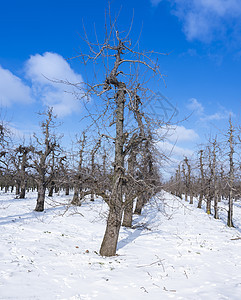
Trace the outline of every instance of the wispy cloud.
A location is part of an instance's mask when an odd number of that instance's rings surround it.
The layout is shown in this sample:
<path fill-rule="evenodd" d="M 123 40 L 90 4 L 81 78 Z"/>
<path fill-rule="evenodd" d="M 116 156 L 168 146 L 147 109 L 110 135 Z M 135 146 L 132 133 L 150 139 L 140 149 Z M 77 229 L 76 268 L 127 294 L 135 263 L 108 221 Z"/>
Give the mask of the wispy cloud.
<path fill-rule="evenodd" d="M 222 109 L 222 110 L 213 114 L 209 115 L 204 115 L 204 116 L 200 118 L 200 121 L 204 122 L 209 121 L 216 121 L 228 119 L 230 115 L 233 116 L 234 114 L 232 112 L 225 109 Z"/>
<path fill-rule="evenodd" d="M 194 150 L 188 148 L 184 148 L 173 144 L 168 141 L 162 141 L 158 143 L 158 148 L 159 146 L 160 151 L 165 152 L 163 153 L 169 157 L 171 156 L 178 161 L 182 160 L 185 156 L 189 157 L 193 155 L 194 151 Z"/>
<path fill-rule="evenodd" d="M 241 25 L 240 19 L 241 15 L 241 9 L 240 0 L 170 0 L 164 0 L 170 2 L 172 9 L 172 13 L 176 15 L 183 24 L 183 30 L 188 40 L 192 40 L 197 39 L 205 42 L 210 41 L 215 38 L 222 36 L 223 37 L 228 31 L 237 29 L 237 24 Z M 152 5 L 156 6 L 162 1 L 160 0 L 151 0 Z"/>
<path fill-rule="evenodd" d="M 211 114 L 207 114 L 205 111 L 204 106 L 195 98 L 193 98 L 188 101 L 187 108 L 196 114 L 197 117 L 198 115 L 198 121 L 203 123 L 205 122 L 218 121 L 228 119 L 230 115 L 234 117 L 234 113 L 233 112 L 228 110 L 224 107 L 222 106 L 218 106 L 218 110 L 215 112 Z"/>
<path fill-rule="evenodd" d="M 199 137 L 199 136 L 195 131 L 194 129 L 188 129 L 183 126 L 168 126 L 167 128 L 163 128 L 158 132 L 162 135 L 165 136 L 168 141 L 173 143 L 180 142 L 194 141 L 198 139 Z"/>
<path fill-rule="evenodd" d="M 187 106 L 189 110 L 190 110 L 198 114 L 202 114 L 204 113 L 204 109 L 203 105 L 199 102 L 198 101 L 196 98 L 191 98 L 189 101 Z"/>
<path fill-rule="evenodd" d="M 152 5 L 155 6 L 156 6 L 163 0 L 150 0 Z"/>
<path fill-rule="evenodd" d="M 166 171 L 168 174 L 170 170 L 174 171 L 174 170 L 179 162 L 183 160 L 184 157 L 192 157 L 194 154 L 194 150 L 195 142 L 199 139 L 199 135 L 195 131 L 194 129 L 188 129 L 183 126 L 173 126 L 166 128 L 162 128 L 159 133 L 165 138 L 161 141 L 157 143 L 160 152 L 170 159 L 167 163 L 166 167 L 167 167 Z"/>
<path fill-rule="evenodd" d="M 45 105 L 53 107 L 56 114 L 61 117 L 72 114 L 72 113 L 80 110 L 80 104 L 74 96 L 74 92 L 75 90 L 73 86 L 64 84 L 65 83 L 59 83 L 59 81 L 63 81 L 70 82 L 74 84 L 83 82 L 82 76 L 74 72 L 64 58 L 58 54 L 54 53 L 47 52 L 42 55 L 38 54 L 30 57 L 30 58 L 26 63 L 26 74 L 27 78 L 31 80 L 33 90 L 35 97 L 40 99 Z"/>
<path fill-rule="evenodd" d="M 28 104 L 33 102 L 34 100 L 31 94 L 31 88 L 24 83 L 21 79 L 12 73 L 8 70 L 3 68 L 0 65 L 0 105 L 3 107 L 10 107 L 14 104 L 19 103 Z"/>
<path fill-rule="evenodd" d="M 170 132 L 171 132 L 171 136 L 169 138 L 170 141 L 173 142 L 177 141 L 180 142 L 193 141 L 199 138 L 198 134 L 196 133 L 194 129 L 188 129 L 183 126 L 175 126 L 177 127 L 173 127 Z"/>

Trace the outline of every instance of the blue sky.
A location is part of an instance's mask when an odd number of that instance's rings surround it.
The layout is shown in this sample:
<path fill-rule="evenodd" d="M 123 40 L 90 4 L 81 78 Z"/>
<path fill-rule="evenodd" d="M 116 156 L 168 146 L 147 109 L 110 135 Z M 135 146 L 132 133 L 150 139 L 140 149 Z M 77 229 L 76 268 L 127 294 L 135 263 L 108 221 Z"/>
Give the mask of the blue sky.
<path fill-rule="evenodd" d="M 140 48 L 170 54 L 159 58 L 160 68 L 163 74 L 167 75 L 166 86 L 160 85 L 159 90 L 178 110 L 177 122 L 192 114 L 188 119 L 178 125 L 176 132 L 163 146 L 169 149 L 178 138 L 176 151 L 179 156 L 192 154 L 194 144 L 202 143 L 210 134 L 227 127 L 230 112 L 236 124 L 240 122 L 241 97 L 241 9 L 240 0 L 131 0 L 127 1 L 113 0 L 111 6 L 113 16 L 120 12 L 118 22 L 120 30 L 128 30 L 133 17 L 132 37 L 137 40 L 140 35 Z M 85 79 L 86 71 L 78 60 L 64 60 L 67 58 L 75 56 L 79 49 L 86 50 L 86 46 L 80 36 L 84 34 L 83 23 L 90 40 L 95 38 L 94 27 L 99 37 L 103 34 L 105 19 L 105 11 L 108 6 L 108 1 L 100 0 L 79 1 L 75 0 L 54 0 L 30 1 L 9 0 L 1 2 L 0 19 L 0 99 L 2 114 L 16 132 L 27 134 L 37 130 L 39 119 L 35 113 L 44 109 L 45 105 L 52 105 L 63 124 L 61 129 L 65 134 L 65 142 L 83 127 L 81 103 L 68 93 L 68 88 L 46 80 L 45 76 L 52 79 L 66 80 L 77 82 Z"/>

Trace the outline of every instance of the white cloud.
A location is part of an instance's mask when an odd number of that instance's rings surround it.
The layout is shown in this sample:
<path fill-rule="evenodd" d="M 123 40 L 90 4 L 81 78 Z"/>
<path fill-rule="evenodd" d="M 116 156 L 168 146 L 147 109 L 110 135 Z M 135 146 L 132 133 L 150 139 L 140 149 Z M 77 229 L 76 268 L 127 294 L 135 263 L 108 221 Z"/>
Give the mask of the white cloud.
<path fill-rule="evenodd" d="M 220 111 L 210 115 L 206 115 L 201 118 L 200 117 L 200 121 L 204 122 L 211 121 L 216 121 L 228 119 L 230 115 L 233 116 L 233 113 L 224 109 L 225 110 Z"/>
<path fill-rule="evenodd" d="M 172 155 L 175 159 L 179 160 L 182 160 L 184 156 L 185 157 L 190 157 L 193 155 L 194 151 L 190 149 L 181 147 L 173 144 L 167 141 L 160 141 L 162 142 L 158 142 L 158 146 L 160 150 L 161 151 L 165 153 L 168 157 L 169 157 L 171 153 L 171 157 Z"/>
<path fill-rule="evenodd" d="M 163 0 L 151 0 L 151 4 L 154 6 L 156 6 Z"/>
<path fill-rule="evenodd" d="M 167 157 L 171 160 L 170 161 L 168 165 L 168 169 L 170 169 L 170 163 L 175 161 L 176 162 L 180 162 L 185 157 L 190 157 L 194 154 L 194 150 L 191 148 L 193 148 L 195 144 L 195 140 L 199 139 L 199 135 L 192 129 L 188 129 L 183 126 L 173 126 L 166 128 L 162 128 L 159 133 L 165 137 L 162 141 L 158 142 L 157 145 L 161 153 L 162 153 Z M 176 163 L 175 166 L 177 165 Z"/>
<path fill-rule="evenodd" d="M 187 104 L 188 109 L 189 109 L 194 112 L 198 114 L 202 114 L 204 113 L 204 109 L 203 105 L 199 102 L 198 101 L 196 98 L 191 98 L 189 101 L 188 106 Z"/>
<path fill-rule="evenodd" d="M 193 141 L 199 138 L 199 135 L 192 129 L 188 129 L 183 126 L 176 126 L 170 129 L 170 137 L 168 137 L 168 140 L 172 142 L 176 142 L 176 141 L 180 142 L 187 141 Z"/>
<path fill-rule="evenodd" d="M 188 40 L 198 39 L 204 41 L 209 41 L 213 39 L 218 37 L 219 35 L 223 36 L 227 30 L 227 28 L 233 25 L 231 21 L 229 26 L 228 24 L 230 20 L 235 19 L 237 24 L 241 16 L 241 9 L 240 0 L 166 0 L 170 2 L 173 8 L 173 13 L 182 21 L 183 25 L 183 29 L 186 36 Z M 157 0 L 151 0 L 152 5 L 156 5 L 162 1 Z"/>
<path fill-rule="evenodd" d="M 188 129 L 183 126 L 169 126 L 165 128 L 161 128 L 159 131 L 159 134 L 166 138 L 169 142 L 174 142 L 172 143 L 180 142 L 184 142 L 197 140 L 199 137 L 199 136 L 195 131 L 194 129 Z"/>
<path fill-rule="evenodd" d="M 31 95 L 31 88 L 24 84 L 24 83 L 21 79 L 13 74 L 8 70 L 4 69 L 0 66 L 0 105 L 4 107 L 9 107 L 13 105 L 15 103 L 19 103 L 28 104 L 34 101 Z"/>
<path fill-rule="evenodd" d="M 30 57 L 26 64 L 26 73 L 27 77 L 31 80 L 33 89 L 35 96 L 41 100 L 45 105 L 53 107 L 56 114 L 61 117 L 72 114 L 72 113 L 80 110 L 80 104 L 78 100 L 74 96 L 75 89 L 73 86 L 64 84 L 65 83 L 59 83 L 59 81 L 64 81 L 69 82 L 74 84 L 83 82 L 82 76 L 74 72 L 64 58 L 58 54 L 54 53 L 47 52 L 42 55 L 38 54 Z"/>
<path fill-rule="evenodd" d="M 203 123 L 202 124 L 203 126 L 205 122 L 206 123 L 213 121 L 227 120 L 231 114 L 231 116 L 235 116 L 235 114 L 231 111 L 227 110 L 225 107 L 218 105 L 218 108 L 216 112 L 215 113 L 207 114 L 205 111 L 203 106 L 197 99 L 194 98 L 190 99 L 186 107 L 196 114 L 196 117 L 198 117 L 198 121 Z"/>

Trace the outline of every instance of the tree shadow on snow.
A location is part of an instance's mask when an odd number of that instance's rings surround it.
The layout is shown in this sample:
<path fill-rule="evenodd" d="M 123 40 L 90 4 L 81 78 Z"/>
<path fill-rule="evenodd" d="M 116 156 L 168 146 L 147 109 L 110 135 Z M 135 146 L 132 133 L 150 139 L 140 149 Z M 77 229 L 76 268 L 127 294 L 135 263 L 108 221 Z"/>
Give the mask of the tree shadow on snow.
<path fill-rule="evenodd" d="M 63 206 L 48 208 L 45 211 L 41 212 L 37 212 L 33 211 L 26 213 L 21 214 L 11 215 L 4 217 L 0 217 L 0 226 L 14 223 L 22 223 L 26 220 L 33 219 L 38 219 L 38 217 L 47 216 L 49 212 L 65 209 L 66 209 L 66 206 L 63 205 Z"/>
<path fill-rule="evenodd" d="M 122 229 L 127 235 L 128 236 L 119 241 L 117 246 L 117 250 L 119 250 L 123 248 L 130 243 L 131 243 L 139 237 L 144 236 L 156 234 L 160 234 L 163 232 L 160 230 L 153 230 L 147 226 L 151 225 L 159 212 L 158 210 L 154 211 L 151 212 L 147 210 L 144 214 L 139 216 L 135 219 L 133 220 L 133 224 L 132 228 L 128 228 L 124 227 Z"/>
<path fill-rule="evenodd" d="M 119 250 L 123 248 L 127 245 L 131 243 L 139 237 L 142 236 L 146 236 L 156 234 L 160 234 L 160 236 L 162 232 L 161 230 L 157 230 L 153 231 L 149 229 L 149 230 L 144 227 L 143 228 L 139 227 L 134 230 L 130 228 L 130 229 L 125 228 L 125 232 L 129 235 L 128 236 L 118 242 L 117 250 Z"/>

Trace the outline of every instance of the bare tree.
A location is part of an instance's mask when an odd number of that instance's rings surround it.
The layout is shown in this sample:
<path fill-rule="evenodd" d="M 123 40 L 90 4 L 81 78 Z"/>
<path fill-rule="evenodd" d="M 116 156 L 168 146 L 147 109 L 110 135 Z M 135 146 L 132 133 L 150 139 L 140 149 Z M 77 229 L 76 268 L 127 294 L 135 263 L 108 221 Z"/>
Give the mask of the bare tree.
<path fill-rule="evenodd" d="M 182 190 L 181 173 L 180 164 L 179 164 L 177 169 L 176 172 L 176 196 L 178 196 L 181 200 L 182 198 Z"/>
<path fill-rule="evenodd" d="M 187 156 L 184 160 L 185 163 L 187 167 L 186 182 L 187 195 L 188 194 L 189 194 L 190 200 L 190 204 L 193 204 L 193 192 L 191 184 L 191 166 L 189 162 Z"/>
<path fill-rule="evenodd" d="M 51 170 L 51 179 L 49 187 L 49 191 L 48 196 L 51 197 L 53 196 L 53 192 L 54 192 L 56 175 L 55 168 L 56 167 L 55 164 L 55 154 L 53 150 L 51 154 L 51 156 L 52 156 L 50 160 L 49 161 L 50 166 Z"/>
<path fill-rule="evenodd" d="M 9 167 L 11 162 L 10 156 L 11 158 L 10 152 L 11 136 L 12 134 L 8 126 L 7 121 L 6 123 L 0 114 L 1 118 L 0 123 L 0 178 L 3 185 L 6 184 L 3 182 L 6 182 L 7 187 L 6 185 L 5 191 L 7 191 L 9 184 L 10 175 L 10 171 Z"/>
<path fill-rule="evenodd" d="M 41 212 L 44 210 L 44 206 L 46 189 L 48 185 L 51 181 L 54 175 L 51 171 L 51 165 L 50 161 L 51 157 L 51 153 L 60 149 L 57 139 L 56 135 L 53 131 L 56 126 L 54 119 L 57 117 L 53 115 L 53 109 L 49 108 L 47 111 L 41 114 L 42 115 L 46 116 L 46 118 L 41 124 L 42 138 L 34 134 L 34 137 L 36 141 L 36 147 L 34 151 L 33 165 L 36 172 L 35 178 L 37 183 L 38 189 L 38 194 L 36 206 L 35 211 Z"/>
<path fill-rule="evenodd" d="M 140 144 L 140 142 L 136 135 L 133 135 L 128 146 L 129 150 L 129 154 L 127 162 L 128 163 L 128 167 L 126 176 L 125 191 L 125 201 L 124 214 L 123 219 L 122 226 L 128 227 L 132 227 L 132 222 L 133 212 L 134 202 L 135 198 L 136 198 L 140 199 L 141 195 L 140 194 L 140 189 L 136 181 L 135 174 L 136 173 L 137 161 L 136 157 L 138 153 L 138 147 Z"/>
<path fill-rule="evenodd" d="M 182 170 L 184 185 L 184 191 L 185 197 L 185 201 L 188 201 L 188 176 L 186 172 L 185 165 L 183 162 L 182 166 Z"/>
<path fill-rule="evenodd" d="M 116 27 L 116 21 L 110 25 L 109 31 L 106 27 L 106 34 L 104 42 L 90 43 L 86 37 L 86 40 L 90 50 L 90 55 L 79 55 L 86 62 L 93 61 L 96 67 L 98 59 L 102 59 L 106 68 L 106 72 L 105 77 L 102 82 L 95 84 L 81 84 L 81 91 L 83 96 L 83 86 L 85 86 L 85 92 L 84 97 L 96 96 L 105 101 L 104 111 L 97 118 L 98 122 L 106 116 L 110 121 L 108 126 L 103 125 L 110 128 L 111 134 L 104 134 L 107 139 L 111 139 L 114 143 L 114 157 L 112 177 L 112 185 L 108 193 L 102 190 L 99 194 L 101 194 L 109 206 L 109 211 L 106 228 L 100 251 L 101 256 L 112 256 L 116 254 L 117 244 L 122 217 L 125 206 L 124 193 L 123 189 L 126 181 L 125 177 L 128 172 L 126 169 L 125 158 L 127 154 L 126 148 L 132 136 L 138 129 L 138 122 L 134 120 L 127 125 L 126 117 L 127 111 L 133 114 L 137 98 L 137 90 L 144 95 L 144 90 L 141 86 L 139 80 L 138 75 L 150 71 L 161 76 L 158 66 L 150 57 L 152 52 L 146 53 L 137 51 L 132 47 L 129 39 L 129 35 L 122 37 Z M 100 130 L 96 120 L 92 121 L 97 125 L 98 131 Z M 130 173 L 132 173 L 131 166 L 129 163 Z"/>
<path fill-rule="evenodd" d="M 203 156 L 203 150 L 200 150 L 199 164 L 200 170 L 200 191 L 198 204 L 198 208 L 201 208 L 202 207 L 202 203 L 204 196 L 205 179 L 204 175 L 204 171 Z"/>
<path fill-rule="evenodd" d="M 94 184 L 92 184 L 91 192 L 91 196 L 90 201 L 94 202 L 94 198 L 95 190 L 94 192 L 95 183 L 96 179 L 94 178 L 96 177 L 95 174 L 96 168 L 95 161 L 95 157 L 97 152 L 101 145 L 101 140 L 100 138 L 94 147 L 91 152 L 91 175 L 92 179 L 94 182 Z"/>
<path fill-rule="evenodd" d="M 230 148 L 229 155 L 229 176 L 228 180 L 229 190 L 229 203 L 228 218 L 227 225 L 230 227 L 234 227 L 233 222 L 233 196 L 234 172 L 234 163 L 233 159 L 234 151 L 234 135 L 233 137 L 234 130 L 231 119 L 231 117 L 230 116 L 229 123 L 229 133 L 228 131 L 229 137 L 229 141 L 228 139 L 229 145 L 229 150 Z"/>
<path fill-rule="evenodd" d="M 86 135 L 84 131 L 82 134 L 82 139 L 79 139 L 78 142 L 79 146 L 80 144 L 80 148 L 78 152 L 78 165 L 77 170 L 74 174 L 73 183 L 74 181 L 74 193 L 73 198 L 71 204 L 79 206 L 81 206 L 81 202 L 83 185 L 83 159 L 84 149 L 86 141 Z"/>
<path fill-rule="evenodd" d="M 29 159 L 29 155 L 33 149 L 31 146 L 26 146 L 20 145 L 16 150 L 17 153 L 19 153 L 20 167 L 20 171 L 19 175 L 20 181 L 20 189 L 19 198 L 25 198 L 26 188 L 27 181 L 27 177 L 26 168 L 30 167 L 29 166 L 28 159 Z"/>
<path fill-rule="evenodd" d="M 213 160 L 212 169 L 213 179 L 214 197 L 214 218 L 217 219 L 219 218 L 218 211 L 218 193 L 217 176 L 217 171 L 216 173 L 217 166 L 216 168 L 217 162 L 217 158 L 216 160 L 217 155 L 216 150 L 217 152 L 217 142 L 216 138 L 215 138 L 212 144 L 213 144 Z"/>

